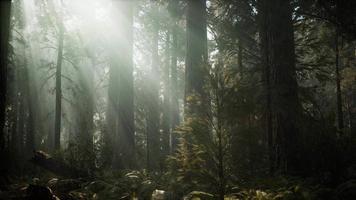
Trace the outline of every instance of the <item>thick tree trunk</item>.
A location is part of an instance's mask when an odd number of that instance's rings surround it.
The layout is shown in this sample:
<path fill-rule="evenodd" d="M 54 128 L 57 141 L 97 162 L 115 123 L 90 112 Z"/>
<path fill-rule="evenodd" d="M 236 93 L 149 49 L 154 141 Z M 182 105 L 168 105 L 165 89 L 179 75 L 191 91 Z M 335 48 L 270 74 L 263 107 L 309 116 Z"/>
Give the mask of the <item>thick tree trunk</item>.
<path fill-rule="evenodd" d="M 155 18 L 153 27 L 152 50 L 152 60 L 151 73 L 149 78 L 149 82 L 151 91 L 149 91 L 148 110 L 147 129 L 148 139 L 147 143 L 148 145 L 147 151 L 149 160 L 148 161 L 148 166 L 147 166 L 149 170 L 157 170 L 158 168 L 160 153 L 160 146 L 159 113 L 159 69 L 158 71 L 160 65 L 159 60 L 158 48 L 159 32 L 159 24 Z M 158 13 L 158 9 L 155 9 L 154 13 Z"/>
<path fill-rule="evenodd" d="M 209 114 L 209 106 L 210 102 L 208 98 L 208 93 L 205 87 L 208 73 L 207 60 L 207 23 L 206 4 L 206 0 L 192 0 L 187 2 L 187 52 L 186 57 L 185 92 L 185 111 L 186 117 L 193 116 L 204 118 Z"/>
<path fill-rule="evenodd" d="M 116 169 L 131 169 L 136 167 L 135 160 L 135 152 L 134 103 L 134 90 L 133 83 L 134 85 L 133 70 L 133 1 L 119 0 L 121 1 L 115 1 L 115 5 L 114 5 L 121 17 L 117 19 L 120 32 L 118 36 L 119 44 L 115 47 L 115 51 L 113 57 L 113 61 L 110 73 L 114 73 L 110 78 L 110 83 L 117 82 L 117 84 L 109 86 L 114 92 L 116 97 L 112 97 L 115 102 L 112 102 L 117 116 L 116 120 L 117 131 L 114 136 L 114 153 L 113 164 Z"/>
<path fill-rule="evenodd" d="M 85 169 L 91 172 L 95 169 L 95 158 L 93 140 L 93 131 L 94 126 L 93 122 L 94 108 L 94 97 L 92 88 L 94 87 L 93 78 L 93 70 L 85 68 L 80 68 L 78 74 L 78 84 L 79 90 L 76 96 L 76 106 L 73 108 L 75 112 L 75 131 L 71 134 L 74 134 L 73 140 L 75 145 L 77 146 L 79 152 L 86 152 L 85 156 L 81 158 L 82 162 L 79 163 L 78 167 Z M 91 63 L 95 68 L 95 63 L 93 59 Z"/>
<path fill-rule="evenodd" d="M 63 23 L 61 20 L 59 23 L 58 48 L 57 60 L 56 73 L 56 83 L 55 110 L 55 116 L 54 137 L 54 149 L 59 151 L 60 147 L 61 129 L 61 123 L 62 103 L 62 79 L 61 81 L 62 75 L 62 66 L 63 56 L 64 36 L 64 30 Z"/>
<path fill-rule="evenodd" d="M 270 109 L 267 115 L 267 131 L 270 148 L 273 144 L 273 161 L 282 173 L 293 173 L 297 172 L 299 168 L 298 141 L 298 137 L 297 120 L 299 112 L 298 87 L 296 78 L 295 63 L 294 35 L 292 19 L 292 10 L 290 1 L 280 0 L 261 0 L 263 16 L 266 20 L 261 29 L 265 31 L 260 35 L 266 37 L 261 40 L 263 42 L 262 47 L 264 48 L 263 55 L 268 63 L 265 63 L 267 69 L 265 73 L 270 90 L 267 90 L 270 96 Z"/>
<path fill-rule="evenodd" d="M 265 95 L 265 100 L 264 127 L 266 135 L 268 153 L 269 169 L 269 173 L 272 175 L 275 171 L 275 157 L 273 148 L 272 127 L 272 121 L 271 98 L 271 93 L 270 70 L 270 64 L 269 57 L 268 52 L 269 54 L 268 34 L 267 32 L 268 28 L 267 26 L 269 22 L 267 17 L 266 8 L 267 5 L 265 5 L 266 1 L 260 0 L 258 5 L 260 10 L 259 14 L 260 32 L 261 47 L 262 57 L 263 75 L 262 79 L 264 83 Z"/>
<path fill-rule="evenodd" d="M 5 116 L 6 99 L 7 85 L 7 72 L 8 56 L 9 36 L 10 28 L 11 4 L 11 0 L 4 0 L 0 1 L 0 156 L 2 157 L 4 152 L 5 142 L 4 133 L 3 128 L 4 130 Z"/>

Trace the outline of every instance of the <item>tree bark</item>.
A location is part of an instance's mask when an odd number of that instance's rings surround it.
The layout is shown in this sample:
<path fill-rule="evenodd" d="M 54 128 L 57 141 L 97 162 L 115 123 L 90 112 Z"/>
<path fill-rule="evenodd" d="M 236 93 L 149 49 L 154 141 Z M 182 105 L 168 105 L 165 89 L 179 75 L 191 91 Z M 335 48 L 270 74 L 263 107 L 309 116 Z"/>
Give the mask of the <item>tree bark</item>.
<path fill-rule="evenodd" d="M 164 90 L 163 94 L 164 98 L 163 102 L 162 117 L 162 158 L 161 163 L 164 163 L 164 161 L 169 154 L 170 150 L 170 144 L 169 140 L 170 134 L 170 128 L 171 122 L 170 118 L 171 114 L 170 103 L 170 76 L 169 78 L 170 72 L 170 35 L 171 37 L 170 31 L 167 31 L 166 35 L 165 54 L 165 62 L 163 68 L 162 78 L 164 83 Z"/>
<path fill-rule="evenodd" d="M 335 67 L 336 83 L 337 107 L 337 113 L 338 127 L 338 131 L 340 135 L 343 133 L 344 125 L 343 113 L 342 106 L 342 100 L 341 87 L 340 68 L 340 57 L 339 38 L 339 29 L 337 26 L 336 30 L 335 39 Z"/>
<path fill-rule="evenodd" d="M 62 79 L 61 81 L 62 73 L 63 52 L 64 42 L 64 28 L 62 15 L 59 22 L 58 48 L 57 58 L 56 73 L 56 82 L 55 109 L 55 115 L 54 136 L 54 149 L 59 151 L 60 147 L 61 129 L 61 124 L 62 104 Z"/>
<path fill-rule="evenodd" d="M 159 29 L 159 25 L 158 20 L 156 17 L 153 22 L 153 27 L 152 50 L 152 61 L 151 72 L 149 76 L 149 82 L 151 90 L 147 93 L 149 94 L 148 101 L 148 111 L 147 128 L 148 140 L 147 142 L 148 146 L 147 150 L 149 155 L 148 166 L 148 170 L 157 170 L 158 168 L 160 153 L 160 146 L 159 113 L 159 68 L 160 64 L 158 51 Z M 152 5 L 155 7 L 153 13 L 158 14 L 158 5 Z"/>
<path fill-rule="evenodd" d="M 205 118 L 209 113 L 209 106 L 208 93 L 205 88 L 206 84 L 206 79 L 208 74 L 207 61 L 207 23 L 206 4 L 206 0 L 192 0 L 187 2 L 187 48 L 186 61 L 185 84 L 185 111 L 186 117 L 192 116 L 196 116 L 201 118 Z"/>
<path fill-rule="evenodd" d="M 262 79 L 264 83 L 265 95 L 265 100 L 264 127 L 266 135 L 267 143 L 268 154 L 269 170 L 271 176 L 275 171 L 275 161 L 274 157 L 275 157 L 273 148 L 272 127 L 272 120 L 271 97 L 271 93 L 270 70 L 270 64 L 269 57 L 268 53 L 269 53 L 267 26 L 269 22 L 267 17 L 266 2 L 267 1 L 261 0 L 258 5 L 259 13 L 260 33 L 262 61 L 263 71 L 263 75 Z"/>
<path fill-rule="evenodd" d="M 351 95 L 350 112 L 350 121 L 351 133 L 353 136 L 356 135 L 356 79 L 353 83 L 351 90 L 352 90 Z"/>
<path fill-rule="evenodd" d="M 116 82 L 117 84 L 109 86 L 115 93 L 113 99 L 110 99 L 116 101 L 112 103 L 115 110 L 117 131 L 114 135 L 114 150 L 113 167 L 119 169 L 131 169 L 136 167 L 135 158 L 135 142 L 134 111 L 134 94 L 133 61 L 133 1 L 119 0 L 121 1 L 115 1 L 115 7 L 122 16 L 117 19 L 118 23 L 118 27 L 120 27 L 120 32 L 118 36 L 119 43 L 114 49 L 113 61 L 110 73 L 115 73 L 110 76 L 110 82 L 112 83 Z"/>
<path fill-rule="evenodd" d="M 4 0 L 0 2 L 0 155 L 2 158 L 5 148 L 5 138 L 3 128 L 4 130 L 5 119 L 5 115 L 7 84 L 7 69 L 8 59 L 9 37 L 10 27 L 11 5 L 11 0 Z"/>
<path fill-rule="evenodd" d="M 265 67 L 267 67 L 265 74 L 270 90 L 267 89 L 268 95 L 270 95 L 270 108 L 267 115 L 267 126 L 268 142 L 273 151 L 270 156 L 273 156 L 272 165 L 276 165 L 282 173 L 292 174 L 297 172 L 300 167 L 298 149 L 298 129 L 297 123 L 300 107 L 298 97 L 298 87 L 295 68 L 295 57 L 294 34 L 292 18 L 292 12 L 291 1 L 279 0 L 260 0 L 263 16 L 266 20 L 262 27 L 261 39 L 264 50 L 262 51 L 265 62 Z"/>
<path fill-rule="evenodd" d="M 243 45 L 242 40 L 240 35 L 238 43 L 238 70 L 240 74 L 241 79 L 242 78 L 244 77 L 244 73 L 243 58 Z"/>
<path fill-rule="evenodd" d="M 35 121 L 36 113 L 35 104 L 35 100 L 36 96 L 33 94 L 35 89 L 31 88 L 30 79 L 30 75 L 29 64 L 26 60 L 26 65 L 23 70 L 23 78 L 24 90 L 24 94 L 26 97 L 26 101 L 28 113 L 27 119 L 26 134 L 26 158 L 29 158 L 30 154 L 28 153 L 31 152 L 35 149 L 35 138 L 36 126 Z"/>
<path fill-rule="evenodd" d="M 178 91 L 178 70 L 177 68 L 178 60 L 178 18 L 176 15 L 178 7 L 178 1 L 173 1 L 171 2 L 173 11 L 172 12 L 173 23 L 172 28 L 172 36 L 171 69 L 171 82 L 170 80 L 171 86 L 171 124 L 172 130 L 170 138 L 171 138 L 170 145 L 171 143 L 171 154 L 174 152 L 177 147 L 177 142 L 178 144 L 176 133 L 175 135 L 174 130 L 179 124 L 179 112 Z"/>
<path fill-rule="evenodd" d="M 223 104 L 222 97 L 218 96 L 220 95 L 218 90 L 222 89 L 216 88 L 217 91 L 215 95 L 217 107 L 216 111 L 217 123 L 217 130 L 216 130 L 218 142 L 218 166 L 219 186 L 219 200 L 224 200 L 226 183 L 225 185 L 225 175 L 224 170 L 225 166 L 224 159 L 225 155 L 224 154 L 223 133 L 223 121 L 222 123 L 223 118 L 222 116 L 221 109 L 223 108 Z M 219 77 L 217 81 L 220 82 L 220 74 L 216 76 Z M 221 72 L 216 72 L 219 73 Z"/>

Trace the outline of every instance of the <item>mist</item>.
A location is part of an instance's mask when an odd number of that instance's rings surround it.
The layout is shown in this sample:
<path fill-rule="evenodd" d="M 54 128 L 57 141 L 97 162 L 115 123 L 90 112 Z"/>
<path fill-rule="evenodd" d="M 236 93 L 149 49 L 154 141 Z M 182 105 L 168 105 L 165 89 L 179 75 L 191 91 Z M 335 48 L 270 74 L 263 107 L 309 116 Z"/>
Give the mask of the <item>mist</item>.
<path fill-rule="evenodd" d="M 189 200 L 276 199 L 355 199 L 356 155 L 356 70 L 356 3 L 351 1 L 283 0 L 21 0 L 2 0 L 0 4 L 0 164 L 0 199 L 153 199 Z"/>

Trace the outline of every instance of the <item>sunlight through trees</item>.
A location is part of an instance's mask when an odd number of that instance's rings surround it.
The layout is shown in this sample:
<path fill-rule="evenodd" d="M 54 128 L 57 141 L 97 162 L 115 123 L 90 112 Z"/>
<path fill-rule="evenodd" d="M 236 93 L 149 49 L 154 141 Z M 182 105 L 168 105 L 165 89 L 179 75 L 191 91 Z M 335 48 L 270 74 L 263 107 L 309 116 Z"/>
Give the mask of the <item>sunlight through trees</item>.
<path fill-rule="evenodd" d="M 331 199 L 336 200 L 355 199 L 356 155 L 356 3 L 348 0 L 110 0 L 0 0 L 0 199 L 170 199 L 174 200 L 213 199 Z"/>

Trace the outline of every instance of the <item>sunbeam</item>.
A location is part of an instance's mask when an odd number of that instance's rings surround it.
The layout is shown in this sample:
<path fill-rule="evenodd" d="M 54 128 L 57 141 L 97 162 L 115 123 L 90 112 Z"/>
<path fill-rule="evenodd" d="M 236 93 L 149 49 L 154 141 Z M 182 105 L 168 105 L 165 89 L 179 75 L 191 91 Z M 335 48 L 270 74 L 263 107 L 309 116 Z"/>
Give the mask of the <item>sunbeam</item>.
<path fill-rule="evenodd" d="M 65 200 L 136 200 L 140 199 L 163 200 L 274 200 L 278 199 L 313 200 L 341 200 L 356 199 L 356 11 L 356 1 L 343 0 L 95 0 L 0 0 L 0 199 Z"/>

